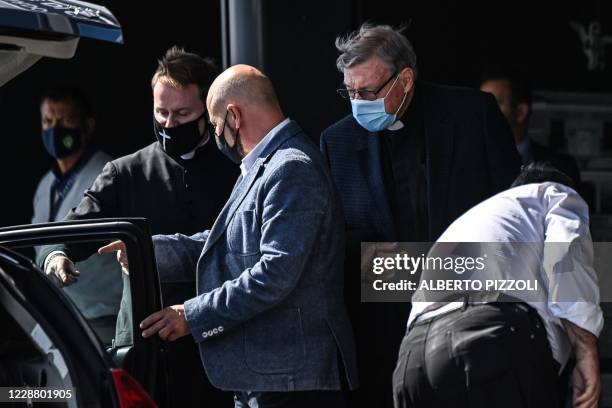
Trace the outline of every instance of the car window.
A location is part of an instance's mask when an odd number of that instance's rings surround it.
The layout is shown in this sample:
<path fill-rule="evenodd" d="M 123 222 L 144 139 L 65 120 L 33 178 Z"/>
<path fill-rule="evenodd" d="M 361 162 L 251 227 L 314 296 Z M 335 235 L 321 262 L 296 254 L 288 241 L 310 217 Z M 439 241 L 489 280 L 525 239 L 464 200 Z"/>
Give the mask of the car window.
<path fill-rule="evenodd" d="M 75 283 L 62 288 L 63 292 L 75 306 L 96 333 L 98 337 L 107 349 L 133 345 L 132 326 L 132 303 L 128 268 L 122 268 L 118 261 L 115 252 L 102 255 L 97 253 L 97 249 L 108 244 L 109 240 L 88 242 L 79 249 L 81 253 L 85 252 L 91 255 L 82 260 L 75 262 L 75 267 L 80 273 Z M 50 246 L 42 245 L 27 247 L 23 246 L 15 249 L 25 255 L 34 253 L 37 258 Z M 62 243 L 73 249 L 80 243 Z"/>

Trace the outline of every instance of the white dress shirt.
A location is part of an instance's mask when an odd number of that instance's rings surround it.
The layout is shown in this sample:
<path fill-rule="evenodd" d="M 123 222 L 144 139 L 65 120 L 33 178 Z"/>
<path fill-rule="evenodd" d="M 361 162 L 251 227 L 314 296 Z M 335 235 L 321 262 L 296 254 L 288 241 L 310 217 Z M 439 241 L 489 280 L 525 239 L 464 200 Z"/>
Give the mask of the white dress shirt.
<path fill-rule="evenodd" d="M 255 161 L 278 132 L 283 128 L 290 122 L 290 118 L 286 118 L 272 129 L 262 139 L 242 160 L 240 167 L 242 176 L 244 178 L 253 165 Z"/>
<path fill-rule="evenodd" d="M 574 190 L 561 184 L 548 182 L 520 186 L 502 192 L 473 207 L 450 225 L 437 242 L 525 243 L 529 243 L 529 254 L 520 260 L 522 271 L 503 267 L 504 259 L 495 259 L 501 267 L 485 270 L 489 279 L 516 279 L 518 274 L 538 280 L 538 295 L 548 302 L 536 302 L 525 292 L 512 292 L 512 296 L 520 298 L 536 310 L 544 322 L 553 355 L 563 368 L 569 358 L 571 347 L 561 319 L 565 319 L 598 336 L 603 328 L 603 315 L 599 305 L 599 289 L 593 263 L 593 247 L 589 229 L 588 206 Z M 462 306 L 462 302 L 422 302 L 414 301 L 408 323 L 422 320 Z M 424 299 L 423 294 L 417 291 L 412 299 Z M 567 299 L 584 299 L 588 301 L 571 302 Z M 567 245 L 550 243 L 568 243 Z"/>

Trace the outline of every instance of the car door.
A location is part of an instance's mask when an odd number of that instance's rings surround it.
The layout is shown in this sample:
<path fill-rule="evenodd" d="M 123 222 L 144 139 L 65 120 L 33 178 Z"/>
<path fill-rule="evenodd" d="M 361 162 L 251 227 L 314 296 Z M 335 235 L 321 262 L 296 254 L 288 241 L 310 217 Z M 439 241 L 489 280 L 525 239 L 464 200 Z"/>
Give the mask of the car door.
<path fill-rule="evenodd" d="M 0 245 L 0 348 L 0 405 L 4 407 L 84 407 L 91 408 L 106 407 L 127 408 L 131 407 L 152 408 L 158 407 L 137 382 L 122 369 L 115 368 L 111 360 L 97 339 L 95 334 L 58 288 L 28 259 Z"/>
<path fill-rule="evenodd" d="M 88 279 L 88 286 L 74 292 L 69 286 L 57 292 L 63 295 L 79 313 L 82 319 L 94 332 L 99 343 L 116 366 L 125 370 L 142 385 L 145 390 L 163 407 L 167 392 L 163 358 L 164 349 L 157 336 L 147 339 L 142 338 L 138 324 L 150 314 L 161 309 L 159 281 L 155 265 L 154 251 L 146 219 L 102 219 L 96 220 L 61 222 L 0 228 L 0 245 L 10 248 L 34 261 L 37 252 L 50 246 L 61 245 L 68 249 L 78 248 L 90 254 L 84 261 L 75 263 L 82 273 L 78 281 Z M 122 286 L 115 310 L 117 314 L 122 313 L 130 335 L 117 342 L 115 338 L 104 340 L 105 331 L 100 330 L 99 321 L 112 320 L 112 315 L 99 316 L 91 312 L 105 310 L 102 300 L 109 297 L 108 274 L 121 281 Z M 121 271 L 117 274 L 118 263 L 112 265 L 107 262 L 93 262 L 104 257 L 96 253 L 98 248 L 116 240 L 122 240 L 126 245 L 129 262 L 129 271 Z M 81 296 L 89 290 L 94 296 Z M 119 326 L 116 322 L 115 336 L 119 334 Z M 115 256 L 109 253 L 106 258 Z M 106 281 L 104 285 L 97 284 Z"/>

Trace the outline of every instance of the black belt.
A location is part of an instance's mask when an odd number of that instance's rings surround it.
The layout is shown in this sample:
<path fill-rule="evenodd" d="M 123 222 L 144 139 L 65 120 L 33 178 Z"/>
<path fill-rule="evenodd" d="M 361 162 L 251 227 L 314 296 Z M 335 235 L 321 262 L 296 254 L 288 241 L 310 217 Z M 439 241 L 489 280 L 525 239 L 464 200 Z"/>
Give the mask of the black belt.
<path fill-rule="evenodd" d="M 529 313 L 535 313 L 539 318 L 539 315 L 535 309 L 523 301 L 515 297 L 506 294 L 502 292 L 472 292 L 468 293 L 465 293 L 448 300 L 448 302 L 462 302 L 463 306 L 453 309 L 447 311 L 422 320 L 417 321 L 418 315 L 408 329 L 426 324 L 455 312 L 466 310 L 468 306 L 474 305 L 496 303 L 498 304 L 511 303 Z M 425 312 L 428 313 L 433 311 L 436 309 Z"/>

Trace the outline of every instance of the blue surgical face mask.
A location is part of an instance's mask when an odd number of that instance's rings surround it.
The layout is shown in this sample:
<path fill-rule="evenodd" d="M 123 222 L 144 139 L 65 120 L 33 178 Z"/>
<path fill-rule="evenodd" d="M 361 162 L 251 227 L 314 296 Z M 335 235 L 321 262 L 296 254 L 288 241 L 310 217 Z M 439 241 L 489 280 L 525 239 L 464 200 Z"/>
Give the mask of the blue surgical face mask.
<path fill-rule="evenodd" d="M 351 99 L 352 112 L 353 116 L 360 125 L 370 132 L 378 132 L 388 128 L 390 126 L 395 122 L 397 114 L 403 105 L 407 95 L 406 92 L 400 105 L 394 114 L 387 113 L 385 109 L 385 99 L 388 95 L 400 76 L 398 75 L 387 93 L 383 98 L 379 98 L 373 101 L 357 99 Z"/>

